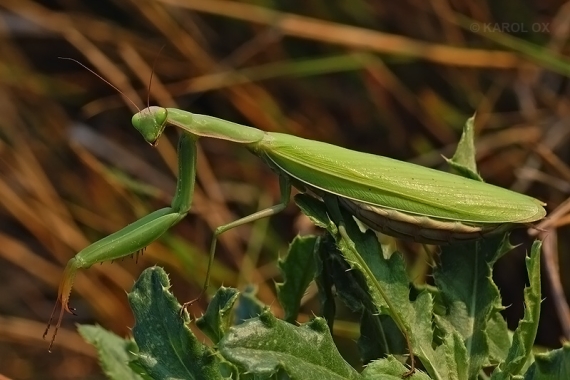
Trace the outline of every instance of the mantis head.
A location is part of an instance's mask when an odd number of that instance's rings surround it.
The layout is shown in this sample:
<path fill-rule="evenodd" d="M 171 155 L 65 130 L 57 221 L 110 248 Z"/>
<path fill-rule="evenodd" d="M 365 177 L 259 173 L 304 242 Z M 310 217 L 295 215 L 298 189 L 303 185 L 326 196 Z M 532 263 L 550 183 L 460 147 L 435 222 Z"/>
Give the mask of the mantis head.
<path fill-rule="evenodd" d="M 146 141 L 153 146 L 156 145 L 159 138 L 163 132 L 166 125 L 168 111 L 164 108 L 155 106 L 150 106 L 135 114 L 132 118 L 132 124 L 141 134 Z"/>

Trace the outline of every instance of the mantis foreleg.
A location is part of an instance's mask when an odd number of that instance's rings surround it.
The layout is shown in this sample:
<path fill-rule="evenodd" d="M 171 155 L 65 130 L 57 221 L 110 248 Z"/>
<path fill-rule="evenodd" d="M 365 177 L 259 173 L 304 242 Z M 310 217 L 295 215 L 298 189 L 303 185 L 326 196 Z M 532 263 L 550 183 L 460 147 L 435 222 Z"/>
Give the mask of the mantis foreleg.
<path fill-rule="evenodd" d="M 77 270 L 88 268 L 94 264 L 117 259 L 142 250 L 186 216 L 191 206 L 194 190 L 196 170 L 196 138 L 188 134 L 184 133 L 180 136 L 178 152 L 178 162 L 179 172 L 175 195 L 170 207 L 165 208 L 155 211 L 120 230 L 92 244 L 81 251 L 73 258 L 69 260 L 64 271 L 64 275 L 58 290 L 58 298 L 43 336 L 47 335 L 53 318 L 59 305 L 61 306 L 59 316 L 49 348 L 50 351 L 62 320 L 64 310 L 73 314 L 73 309 L 69 307 L 69 297 Z"/>

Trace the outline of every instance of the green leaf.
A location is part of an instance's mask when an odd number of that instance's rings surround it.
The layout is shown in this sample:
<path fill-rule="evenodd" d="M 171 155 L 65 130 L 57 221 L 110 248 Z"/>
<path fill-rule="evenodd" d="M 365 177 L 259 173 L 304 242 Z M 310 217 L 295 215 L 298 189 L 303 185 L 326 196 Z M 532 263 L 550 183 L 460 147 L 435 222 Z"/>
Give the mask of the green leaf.
<path fill-rule="evenodd" d="M 327 214 L 327 210 L 323 202 L 313 197 L 303 193 L 299 194 L 295 195 L 294 199 L 296 204 L 301 210 L 311 221 L 314 224 L 318 227 L 325 229 L 331 228 L 331 222 Z"/>
<path fill-rule="evenodd" d="M 392 356 L 388 356 L 387 358 L 375 361 L 368 365 L 361 374 L 363 379 L 364 380 L 375 380 L 379 379 L 384 380 L 402 380 L 402 373 L 406 373 L 407 368 L 395 358 Z M 405 378 L 407 380 L 429 380 L 430 378 L 426 373 L 416 370 L 412 375 Z"/>
<path fill-rule="evenodd" d="M 220 342 L 218 348 L 225 359 L 233 363 L 243 371 L 253 374 L 255 378 L 266 378 L 285 373 L 292 379 L 357 379 L 361 376 L 340 356 L 324 319 L 316 318 L 312 321 L 298 327 L 274 317 L 267 309 L 257 318 L 251 319 L 238 326 L 232 327 L 229 332 Z"/>
<path fill-rule="evenodd" d="M 513 250 L 517 246 L 510 244 L 510 232 L 508 232 L 503 234 L 502 241 L 501 241 L 497 250 L 492 250 L 490 249 L 486 251 L 486 259 L 490 266 L 493 267 L 497 261 L 507 253 Z M 485 238 L 488 239 L 497 239 L 493 236 Z"/>
<path fill-rule="evenodd" d="M 140 364 L 138 360 L 137 361 L 136 359 L 129 362 L 129 367 L 144 380 L 154 380 L 149 374 L 144 367 Z"/>
<path fill-rule="evenodd" d="M 452 380 L 458 380 L 474 378 L 477 378 L 469 375 L 469 365 L 467 349 L 463 341 L 463 337 L 456 331 L 452 331 L 445 334 L 441 345 L 437 347 L 436 351 L 438 355 L 445 357 L 448 372 L 446 377 L 444 378 Z"/>
<path fill-rule="evenodd" d="M 302 297 L 303 297 L 310 282 L 314 279 L 316 270 L 314 255 L 316 241 L 316 237 L 312 236 L 303 237 L 297 236 L 290 245 L 288 254 L 284 259 L 279 259 L 279 266 L 285 282 L 276 284 L 277 296 L 285 312 L 285 320 L 291 323 L 295 322 L 298 315 Z"/>
<path fill-rule="evenodd" d="M 426 291 L 420 292 L 414 301 L 410 301 L 410 286 L 402 255 L 398 253 L 392 255 L 389 259 L 385 259 L 383 255 L 375 234 L 369 230 L 362 234 L 350 215 L 345 214 L 344 219 L 348 236 L 352 242 L 348 242 L 344 238 L 339 236 L 337 243 L 346 260 L 364 276 L 371 297 L 377 310 L 381 313 L 390 315 L 401 320 L 408 335 L 413 352 L 418 356 L 429 374 L 435 378 L 443 378 L 441 374 L 446 372 L 445 363 L 441 357 L 437 357 L 432 346 L 433 340 L 433 328 L 432 323 L 433 301 L 432 296 Z M 349 247 L 353 243 L 360 257 Z M 388 307 L 387 298 L 393 307 Z"/>
<path fill-rule="evenodd" d="M 240 325 L 244 321 L 256 317 L 262 313 L 266 306 L 256 297 L 257 291 L 257 286 L 249 284 L 251 285 L 246 286 L 239 296 L 239 300 L 237 306 L 234 310 L 235 318 L 235 323 Z"/>
<path fill-rule="evenodd" d="M 319 249 L 326 266 L 327 275 L 338 296 L 350 310 L 360 313 L 363 309 L 372 310 L 376 315 L 377 309 L 369 293 L 365 279 L 361 272 L 352 270 L 351 266 L 348 264 L 340 250 L 337 249 L 335 241 L 331 234 L 327 233 L 323 239 Z"/>
<path fill-rule="evenodd" d="M 319 225 L 326 227 L 328 231 L 335 239 L 338 248 L 351 268 L 359 271 L 342 271 L 354 277 L 352 281 L 344 281 L 339 284 L 340 279 L 347 280 L 340 272 L 335 273 L 335 285 L 339 293 L 344 288 L 345 293 L 350 293 L 354 300 L 358 301 L 373 314 L 388 314 L 400 320 L 409 338 L 413 351 L 420 359 L 429 374 L 436 379 L 443 379 L 448 371 L 444 356 L 438 356 L 432 346 L 434 333 L 432 323 L 433 301 L 431 294 L 426 291 L 420 291 L 414 301 L 410 301 L 410 287 L 403 259 L 400 254 L 393 254 L 390 258 L 385 259 L 375 234 L 369 230 L 365 233 L 361 232 L 351 215 L 343 210 L 328 210 L 323 204 L 319 206 L 314 198 L 304 194 L 299 194 L 294 199 L 304 213 L 313 213 L 307 215 Z M 341 235 L 335 223 L 327 215 L 341 212 L 336 216 L 344 222 L 348 239 Z M 388 308 L 387 299 L 394 307 Z"/>
<path fill-rule="evenodd" d="M 319 274 L 317 277 L 317 281 L 324 311 L 332 318 L 335 313 L 335 303 L 332 289 L 334 288 L 336 294 L 352 312 L 361 314 L 361 336 L 358 342 L 364 364 L 387 354 L 407 352 L 407 348 L 402 335 L 392 320 L 388 315 L 378 315 L 378 309 L 369 293 L 364 276 L 358 271 L 354 271 L 346 261 L 343 255 L 336 247 L 334 239 L 328 232 L 324 237 L 320 239 L 318 251 Z"/>
<path fill-rule="evenodd" d="M 225 287 L 221 286 L 217 291 L 210 303 L 204 315 L 196 320 L 196 326 L 207 335 L 211 339 L 213 343 L 217 343 L 222 338 L 233 323 L 232 319 L 233 315 L 232 310 L 235 303 L 238 298 L 239 293 L 237 289 Z"/>
<path fill-rule="evenodd" d="M 189 319 L 186 310 L 181 315 L 181 306 L 169 291 L 170 283 L 167 275 L 162 268 L 152 267 L 145 270 L 138 279 L 128 297 L 136 321 L 132 331 L 139 349 L 138 362 L 150 375 L 154 380 L 167 379 L 222 379 L 219 365 L 220 361 L 208 347 L 200 343 L 186 325 Z"/>
<path fill-rule="evenodd" d="M 524 377 L 525 380 L 549 380 L 570 379 L 570 343 L 566 342 L 562 348 L 545 353 L 536 354 L 534 357 L 534 363 L 529 368 Z"/>
<path fill-rule="evenodd" d="M 524 317 L 520 322 L 513 336 L 512 344 L 508 353 L 506 360 L 497 367 L 492 374 L 491 380 L 505 379 L 509 379 L 515 376 L 521 375 L 528 358 L 532 353 L 532 349 L 538 327 L 540 314 L 541 300 L 540 263 L 541 242 L 537 239 L 532 246 L 530 256 L 526 258 L 526 262 L 530 285 L 524 289 L 525 307 Z"/>
<path fill-rule="evenodd" d="M 379 315 L 371 313 L 368 309 L 363 310 L 360 322 L 360 336 L 357 343 L 361 356 L 363 364 L 367 365 L 371 361 L 384 357 L 389 354 L 405 353 L 407 349 L 405 340 L 392 319 L 387 315 Z"/>
<path fill-rule="evenodd" d="M 329 265 L 330 252 L 336 250 L 334 239 L 328 233 L 324 237 L 319 237 L 316 242 L 317 248 L 315 257 L 316 265 L 316 273 L 315 280 L 318 290 L 318 294 L 321 307 L 321 314 L 327 321 L 330 330 L 333 331 L 334 320 L 336 313 L 336 308 L 335 297 L 333 291 L 334 283 Z"/>
<path fill-rule="evenodd" d="M 131 339 L 124 339 L 98 325 L 79 325 L 78 330 L 80 334 L 84 339 L 95 347 L 98 353 L 100 365 L 104 373 L 109 379 L 118 380 L 142 380 L 143 378 L 130 368 L 129 362 L 137 357 L 132 353 L 138 351 L 136 343 Z"/>
<path fill-rule="evenodd" d="M 487 323 L 486 331 L 489 341 L 489 365 L 496 365 L 506 359 L 511 343 L 512 339 L 508 329 L 507 323 L 499 311 L 495 311 L 491 315 Z"/>
<path fill-rule="evenodd" d="M 476 154 L 474 140 L 474 125 L 475 115 L 468 119 L 464 126 L 463 132 L 455 153 L 451 159 L 444 158 L 451 167 L 462 176 L 483 182 L 483 180 L 477 172 L 476 159 Z"/>
<path fill-rule="evenodd" d="M 469 363 L 468 378 L 475 378 L 489 357 L 489 344 L 486 330 L 488 320 L 492 313 L 502 308 L 498 289 L 492 280 L 492 270 L 486 259 L 495 255 L 486 253 L 501 251 L 502 241 L 496 237 L 467 243 L 444 246 L 440 257 L 441 263 L 435 268 L 433 276 L 443 304 L 447 310 L 446 314 L 437 318 L 438 326 L 446 334 L 451 334 L 456 331 L 460 334 L 465 345 L 466 355 L 462 360 Z"/>
<path fill-rule="evenodd" d="M 367 364 L 373 360 L 383 357 L 387 354 L 400 354 L 407 353 L 407 347 L 403 336 L 389 315 L 379 315 L 378 310 L 370 295 L 363 275 L 358 271 L 353 271 L 340 252 L 336 247 L 334 239 L 328 232 L 320 241 L 318 249 L 318 255 L 323 268 L 318 278 L 328 282 L 328 287 L 325 293 L 320 286 L 321 295 L 327 303 L 322 303 L 329 308 L 325 309 L 333 318 L 335 305 L 332 290 L 333 286 L 339 297 L 350 310 L 361 314 L 360 329 L 361 335 L 357 343 L 363 364 Z M 327 319 L 332 327 L 332 322 Z"/>

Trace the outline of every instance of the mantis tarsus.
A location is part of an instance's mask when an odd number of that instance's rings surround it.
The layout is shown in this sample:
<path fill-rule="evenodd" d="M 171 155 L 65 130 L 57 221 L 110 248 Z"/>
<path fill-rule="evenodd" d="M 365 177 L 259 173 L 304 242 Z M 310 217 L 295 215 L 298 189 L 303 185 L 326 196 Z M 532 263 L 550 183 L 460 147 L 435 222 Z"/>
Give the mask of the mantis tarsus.
<path fill-rule="evenodd" d="M 209 116 L 195 114 L 177 109 L 156 107 L 149 107 L 132 116 L 132 124 L 151 145 L 155 145 L 168 124 L 181 129 L 178 151 L 179 172 L 176 192 L 170 207 L 158 210 L 85 248 L 67 263 L 59 289 L 57 302 L 50 318 L 50 324 L 60 303 L 61 308 L 50 345 L 50 350 L 60 325 L 64 310 L 70 313 L 69 298 L 74 278 L 78 269 L 88 268 L 94 264 L 123 257 L 143 249 L 186 216 L 191 206 L 196 174 L 196 143 L 201 136 L 231 141 L 245 146 L 264 161 L 279 177 L 281 196 L 278 204 L 219 227 L 215 230 L 210 249 L 208 269 L 212 263 L 218 236 L 227 230 L 279 213 L 289 203 L 292 186 L 324 200 L 333 219 L 339 221 L 339 233 L 347 238 L 338 207 L 343 207 L 372 229 L 394 236 L 426 243 L 436 244 L 477 239 L 487 234 L 503 231 L 518 225 L 526 225 L 543 218 L 546 214 L 543 202 L 522 194 L 464 177 L 384 157 L 354 151 L 328 144 L 279 133 L 270 133 Z M 407 338 L 403 323 L 395 318 L 396 323 Z M 203 288 L 209 285 L 209 269 Z"/>

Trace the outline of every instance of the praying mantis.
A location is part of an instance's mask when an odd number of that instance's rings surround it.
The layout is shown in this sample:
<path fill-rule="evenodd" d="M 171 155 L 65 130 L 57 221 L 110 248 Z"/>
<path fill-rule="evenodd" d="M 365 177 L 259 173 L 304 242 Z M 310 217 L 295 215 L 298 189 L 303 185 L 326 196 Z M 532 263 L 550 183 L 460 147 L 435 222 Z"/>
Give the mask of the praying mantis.
<path fill-rule="evenodd" d="M 67 263 L 59 288 L 58 297 L 45 332 L 45 337 L 59 305 L 60 311 L 50 345 L 50 351 L 65 311 L 74 313 L 68 304 L 75 275 L 79 269 L 86 269 L 97 263 L 118 259 L 144 249 L 187 215 L 191 207 L 196 176 L 196 151 L 198 138 L 207 137 L 230 141 L 244 146 L 256 155 L 278 175 L 280 187 L 280 201 L 275 205 L 216 228 L 214 232 L 209 252 L 208 270 L 203 290 L 207 288 L 218 237 L 226 231 L 281 212 L 289 203 L 292 187 L 323 200 L 329 213 L 338 223 L 339 234 L 347 238 L 339 210 L 343 208 L 371 229 L 393 236 L 430 244 L 442 244 L 479 239 L 488 234 L 496 233 L 538 221 L 546 215 L 543 201 L 499 187 L 456 175 L 384 157 L 355 151 L 329 144 L 280 133 L 272 133 L 209 116 L 190 113 L 179 109 L 150 106 L 132 116 L 132 124 L 151 145 L 155 146 L 168 124 L 181 130 L 178 148 L 178 176 L 175 195 L 170 206 L 153 212 L 118 231 L 92 244 L 81 251 Z M 402 331 L 402 321 L 394 320 Z"/>

